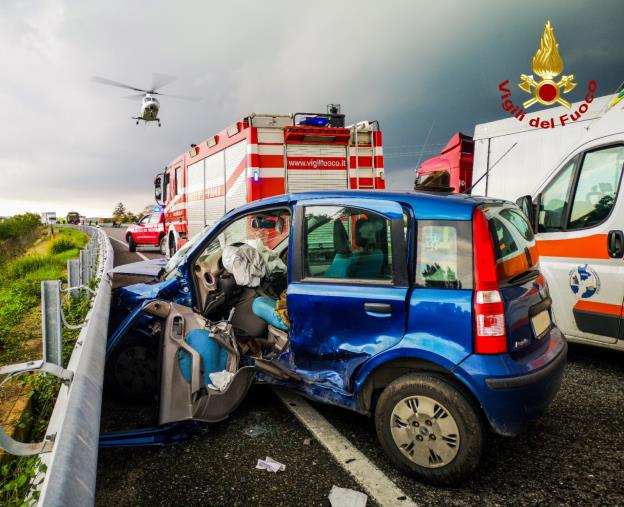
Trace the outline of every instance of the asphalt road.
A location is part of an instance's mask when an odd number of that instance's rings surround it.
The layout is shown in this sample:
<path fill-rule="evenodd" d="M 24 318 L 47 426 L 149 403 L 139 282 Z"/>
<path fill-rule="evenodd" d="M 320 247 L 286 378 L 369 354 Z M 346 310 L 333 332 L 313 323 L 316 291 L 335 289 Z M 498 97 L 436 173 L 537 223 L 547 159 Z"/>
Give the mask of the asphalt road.
<path fill-rule="evenodd" d="M 351 442 L 418 504 L 424 506 L 453 505 L 522 506 L 545 505 L 624 505 L 624 354 L 571 344 L 568 364 L 559 394 L 546 415 L 531 426 L 528 432 L 515 438 L 490 437 L 482 464 L 475 475 L 462 488 L 444 489 L 425 486 L 396 472 L 378 445 L 372 420 L 342 409 L 316 404 L 316 408 Z M 101 449 L 98 470 L 97 505 L 105 505 L 328 505 L 327 496 L 333 484 L 362 490 L 296 420 L 266 386 L 256 386 L 228 420 L 208 427 L 203 434 L 183 443 L 157 448 Z M 102 429 L 116 429 L 128 424 L 149 425 L 154 417 L 148 408 L 129 407 L 108 402 L 103 406 Z M 286 464 L 286 471 L 276 474 L 254 469 L 257 459 L 267 455 Z M 136 254 L 130 254 L 120 243 L 114 242 L 116 264 L 141 260 Z M 124 230 L 106 230 L 122 240 Z M 149 258 L 158 254 L 140 251 Z"/>

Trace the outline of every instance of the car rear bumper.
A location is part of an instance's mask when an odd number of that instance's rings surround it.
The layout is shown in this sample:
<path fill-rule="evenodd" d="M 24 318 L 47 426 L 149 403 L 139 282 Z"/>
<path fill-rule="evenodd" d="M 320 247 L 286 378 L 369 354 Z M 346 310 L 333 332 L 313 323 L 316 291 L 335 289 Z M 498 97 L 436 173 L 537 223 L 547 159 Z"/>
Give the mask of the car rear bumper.
<path fill-rule="evenodd" d="M 522 361 L 513 360 L 508 354 L 487 356 L 474 354 L 470 356 L 459 365 L 454 373 L 466 383 L 478 400 L 494 432 L 504 435 L 515 435 L 525 430 L 529 422 L 541 416 L 546 410 L 558 392 L 567 358 L 567 343 L 561 332 L 556 327 L 550 330 L 550 340 L 547 348 L 538 355 L 529 357 Z"/>

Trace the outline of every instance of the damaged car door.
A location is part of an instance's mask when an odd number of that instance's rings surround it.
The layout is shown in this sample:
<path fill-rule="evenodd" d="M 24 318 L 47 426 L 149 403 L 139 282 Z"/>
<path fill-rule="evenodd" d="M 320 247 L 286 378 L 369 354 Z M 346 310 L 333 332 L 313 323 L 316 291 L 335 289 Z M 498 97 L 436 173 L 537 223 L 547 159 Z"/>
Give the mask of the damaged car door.
<path fill-rule="evenodd" d="M 404 336 L 406 320 L 405 304 L 408 289 L 406 232 L 403 207 L 395 202 L 372 199 L 351 199 L 316 199 L 299 202 L 296 208 L 295 223 L 296 230 L 292 260 L 292 275 L 287 294 L 288 311 L 291 322 L 289 363 L 296 365 L 296 372 L 304 378 L 310 395 L 325 398 L 327 389 L 342 394 L 352 392 L 351 380 L 356 369 L 373 356 L 397 344 Z"/>

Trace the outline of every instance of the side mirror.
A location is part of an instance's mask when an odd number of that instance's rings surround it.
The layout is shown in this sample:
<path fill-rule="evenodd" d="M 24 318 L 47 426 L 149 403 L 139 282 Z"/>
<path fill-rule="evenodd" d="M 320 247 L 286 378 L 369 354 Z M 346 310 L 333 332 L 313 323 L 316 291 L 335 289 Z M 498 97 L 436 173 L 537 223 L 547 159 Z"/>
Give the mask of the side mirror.
<path fill-rule="evenodd" d="M 534 204 L 531 195 L 526 195 L 521 197 L 516 200 L 516 204 L 523 212 L 526 216 L 534 232 L 537 232 L 536 216 Z"/>
<path fill-rule="evenodd" d="M 162 182 L 163 180 L 162 175 L 158 174 L 155 179 L 154 182 L 155 194 L 154 192 L 156 202 L 160 205 L 162 205 Z"/>

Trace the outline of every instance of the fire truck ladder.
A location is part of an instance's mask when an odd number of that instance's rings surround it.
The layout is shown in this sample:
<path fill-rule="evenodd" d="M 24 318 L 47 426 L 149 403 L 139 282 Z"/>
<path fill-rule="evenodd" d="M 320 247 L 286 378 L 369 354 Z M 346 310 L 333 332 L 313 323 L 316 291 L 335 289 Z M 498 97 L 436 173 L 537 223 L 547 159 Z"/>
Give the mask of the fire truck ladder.
<path fill-rule="evenodd" d="M 375 165 L 375 155 L 374 157 L 375 148 L 374 133 L 372 128 L 370 132 L 370 145 L 372 153 L 371 160 L 371 169 L 372 173 L 371 184 L 363 184 L 360 179 L 360 171 L 359 156 L 360 146 L 358 136 L 358 125 L 357 123 L 353 125 L 353 136 L 355 148 L 355 165 L 354 167 L 356 179 L 355 189 L 376 189 L 376 180 L 375 176 L 376 172 Z M 350 159 L 349 153 L 347 153 L 348 159 Z M 346 178 L 350 179 L 349 173 Z"/>

